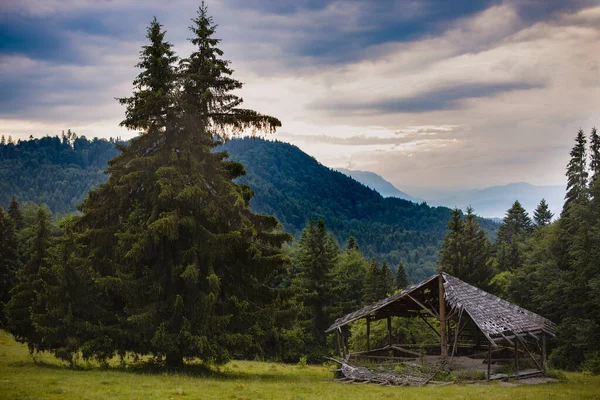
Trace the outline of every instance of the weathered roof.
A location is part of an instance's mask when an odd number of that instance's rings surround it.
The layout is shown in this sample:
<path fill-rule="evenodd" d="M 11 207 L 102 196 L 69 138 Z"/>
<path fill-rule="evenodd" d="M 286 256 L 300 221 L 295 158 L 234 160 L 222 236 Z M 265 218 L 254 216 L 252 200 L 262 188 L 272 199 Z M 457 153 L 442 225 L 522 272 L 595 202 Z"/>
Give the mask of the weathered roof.
<path fill-rule="evenodd" d="M 446 301 L 450 308 L 457 311 L 464 310 L 486 337 L 493 342 L 497 339 L 504 339 L 508 336 L 526 334 L 534 334 L 544 332 L 554 336 L 556 325 L 549 320 L 464 282 L 450 274 L 442 273 L 433 276 L 415 285 L 378 302 L 351 313 L 335 321 L 333 325 L 327 330 L 328 332 L 375 313 L 380 312 L 405 298 L 410 298 L 426 288 L 436 287 L 429 284 L 442 276 L 443 280 Z"/>

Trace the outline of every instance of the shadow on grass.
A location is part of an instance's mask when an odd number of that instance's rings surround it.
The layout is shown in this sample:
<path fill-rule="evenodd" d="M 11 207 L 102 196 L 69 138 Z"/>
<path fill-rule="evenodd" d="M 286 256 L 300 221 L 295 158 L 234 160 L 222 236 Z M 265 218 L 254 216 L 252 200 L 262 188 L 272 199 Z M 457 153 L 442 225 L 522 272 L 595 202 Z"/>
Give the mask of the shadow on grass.
<path fill-rule="evenodd" d="M 66 363 L 61 364 L 57 363 L 52 363 L 41 360 L 35 361 L 20 361 L 7 364 L 9 367 L 20 368 L 29 368 L 34 367 L 53 370 L 76 371 L 80 372 L 105 371 L 120 372 L 144 375 L 161 375 L 168 374 L 202 378 L 207 378 L 220 380 L 245 381 L 286 382 L 298 381 L 298 377 L 291 373 L 285 373 L 277 370 L 276 364 L 272 364 L 273 368 L 266 367 L 264 371 L 256 372 L 248 372 L 241 370 L 237 370 L 237 365 L 234 370 L 230 366 L 220 367 L 212 366 L 197 362 L 188 363 L 181 367 L 177 368 L 168 368 L 161 363 L 152 360 L 129 363 L 122 365 L 114 365 L 104 366 L 88 363 L 75 364 L 71 366 Z M 267 369 L 275 369 L 275 371 L 270 371 Z"/>

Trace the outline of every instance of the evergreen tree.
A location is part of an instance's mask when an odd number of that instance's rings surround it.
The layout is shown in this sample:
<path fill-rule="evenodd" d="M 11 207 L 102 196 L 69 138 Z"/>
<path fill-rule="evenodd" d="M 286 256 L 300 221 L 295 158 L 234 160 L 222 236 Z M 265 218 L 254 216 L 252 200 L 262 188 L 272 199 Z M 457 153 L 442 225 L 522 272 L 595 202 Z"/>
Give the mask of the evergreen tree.
<path fill-rule="evenodd" d="M 441 247 L 440 254 L 440 259 L 438 262 L 441 271 L 449 273 L 451 275 L 456 276 L 460 273 L 464 258 L 464 254 L 462 254 L 461 238 L 464 227 L 459 208 L 455 208 L 452 212 L 451 218 L 448 224 L 449 231 L 446 235 Z"/>
<path fill-rule="evenodd" d="M 19 203 L 17 201 L 15 196 L 13 196 L 11 201 L 9 205 L 8 212 L 9 215 L 12 219 L 14 223 L 15 227 L 16 230 L 20 230 L 23 226 L 23 216 L 20 207 Z"/>
<path fill-rule="evenodd" d="M 133 82 L 135 90 L 133 96 L 117 99 L 120 103 L 126 106 L 126 118 L 119 124 L 130 129 L 139 130 L 145 133 L 164 132 L 174 113 L 174 97 L 176 85 L 176 72 L 173 65 L 178 59 L 174 52 L 170 43 L 164 40 L 165 32 L 161 30 L 162 26 L 155 17 L 147 29 L 147 34 L 150 44 L 143 46 L 140 55 L 140 62 L 135 66 L 143 70 Z"/>
<path fill-rule="evenodd" d="M 31 316 L 37 332 L 43 339 L 39 349 L 51 351 L 55 356 L 68 362 L 73 365 L 75 356 L 81 349 L 83 343 L 87 340 L 93 340 L 95 335 L 98 331 L 94 326 L 98 316 L 92 313 L 97 309 L 94 305 L 96 299 L 92 278 L 89 274 L 87 260 L 79 255 L 85 253 L 80 238 L 81 234 L 75 229 L 78 217 L 67 215 L 59 223 L 60 233 L 48 251 L 48 263 L 51 267 L 40 271 L 40 278 L 44 283 L 42 289 L 38 294 L 38 302 L 44 306 Z M 90 358 L 84 348 L 83 354 L 84 358 Z"/>
<path fill-rule="evenodd" d="M 534 221 L 536 226 L 538 227 L 547 225 L 551 222 L 554 215 L 549 209 L 547 202 L 543 199 L 542 199 L 534 212 Z"/>
<path fill-rule="evenodd" d="M 5 308 L 10 299 L 10 291 L 15 284 L 16 273 L 18 268 L 18 264 L 19 260 L 17 246 L 17 238 L 15 233 L 13 221 L 1 206 L 0 208 L 0 327 L 6 327 Z"/>
<path fill-rule="evenodd" d="M 350 236 L 347 241 L 346 248 L 346 250 L 359 250 L 359 248 L 357 240 L 352 236 Z"/>
<path fill-rule="evenodd" d="M 380 283 L 381 272 L 377 260 L 373 258 L 365 276 L 365 279 L 363 295 L 363 304 L 368 305 L 381 300 L 379 288 L 380 286 L 379 281 Z"/>
<path fill-rule="evenodd" d="M 492 265 L 493 259 L 491 253 L 492 244 L 485 234 L 484 230 L 480 226 L 474 213 L 472 208 L 468 207 L 461 237 L 462 246 L 463 250 L 461 252 L 464 257 L 461 272 L 457 277 L 475 286 L 483 289 L 487 289 L 492 275 Z"/>
<path fill-rule="evenodd" d="M 347 245 L 347 250 L 338 257 L 338 261 L 335 266 L 332 272 L 333 287 L 332 314 L 333 319 L 341 317 L 348 313 L 356 310 L 360 307 L 363 296 L 363 287 L 365 278 L 369 265 L 365 258 L 358 250 L 358 244 L 355 239 L 352 246 Z"/>
<path fill-rule="evenodd" d="M 127 351 L 164 357 L 168 366 L 180 366 L 185 357 L 198 357 L 223 362 L 235 355 L 258 351 L 272 326 L 273 316 L 286 310 L 275 310 L 272 306 L 282 293 L 271 285 L 284 270 L 289 258 L 280 252 L 282 244 L 290 239 L 274 217 L 253 214 L 248 207 L 253 192 L 246 186 L 236 184 L 233 180 L 244 174 L 243 165 L 226 160 L 226 153 L 213 151 L 215 133 L 239 132 L 245 128 L 272 131 L 279 124 L 276 119 L 251 111 L 234 108 L 242 102 L 229 91 L 241 87 L 241 83 L 232 78 L 228 62 L 220 59 L 222 52 L 215 46 L 219 41 L 213 38 L 214 27 L 203 5 L 191 29 L 195 36 L 190 40 L 198 49 L 183 61 L 176 82 L 167 82 L 174 76 L 170 64 L 175 58 L 155 21 L 148 30 L 149 46 L 142 51 L 140 67 L 144 69 L 136 81 L 138 86 L 131 100 L 121 101 L 128 106 L 123 124 L 130 129 L 143 129 L 146 133 L 121 148 L 122 153 L 109 163 L 109 181 L 90 193 L 81 208 L 83 214 L 78 224 L 83 233 L 81 240 L 91 253 L 91 264 L 100 298 L 96 302 L 98 315 L 103 315 L 100 335 L 105 339 L 82 344 L 97 356 L 106 357 L 117 352 Z M 163 85 L 146 96 L 145 85 Z M 182 86 L 182 94 L 167 92 Z"/>
<path fill-rule="evenodd" d="M 498 267 L 501 272 L 513 270 L 522 268 L 523 262 L 524 241 L 532 231 L 532 222 L 527 212 L 517 199 L 507 212 L 505 217 L 498 231 L 498 235 L 496 243 L 496 250 L 498 263 Z"/>
<path fill-rule="evenodd" d="M 397 267 L 396 276 L 395 280 L 397 289 L 405 289 L 409 286 L 409 282 L 408 277 L 404 263 L 400 261 Z"/>
<path fill-rule="evenodd" d="M 280 121 L 273 117 L 257 113 L 256 111 L 239 108 L 244 100 L 230 92 L 242 88 L 242 83 L 231 77 L 233 70 L 229 67 L 230 62 L 221 58 L 223 52 L 218 46 L 221 40 L 213 37 L 216 27 L 207 12 L 207 8 L 203 1 L 196 16 L 192 21 L 190 28 L 194 36 L 189 40 L 195 47 L 195 51 L 191 55 L 180 62 L 180 72 L 183 90 L 181 102 L 187 122 L 187 129 L 195 128 L 202 131 L 207 131 L 221 137 L 244 132 L 250 129 L 253 133 L 258 131 L 271 132 L 281 125 Z"/>
<path fill-rule="evenodd" d="M 565 198 L 564 210 L 567 210 L 569 205 L 574 202 L 583 200 L 587 198 L 587 188 L 588 172 L 586 166 L 586 139 L 583 131 L 581 128 L 577 134 L 575 141 L 577 141 L 570 153 L 571 158 L 567 166 L 567 170 L 566 174 L 567 178 L 567 192 Z"/>
<path fill-rule="evenodd" d="M 43 289 L 44 284 L 42 277 L 50 267 L 48 259 L 52 233 L 51 214 L 43 207 L 38 208 L 33 236 L 29 244 L 29 258 L 26 264 L 17 272 L 17 283 L 11 292 L 12 296 L 7 306 L 7 313 L 9 330 L 19 342 L 26 342 L 31 352 L 41 349 L 43 338 L 34 325 L 32 317 L 40 312 L 46 306 L 40 302 L 38 295 Z"/>
<path fill-rule="evenodd" d="M 492 273 L 491 243 L 485 234 L 484 230 L 480 227 L 472 208 L 468 206 L 466 218 L 462 221 L 458 209 L 454 210 L 451 221 L 448 226 L 450 230 L 447 235 L 442 247 L 440 263 L 441 270 L 450 274 L 468 283 L 480 288 L 487 289 Z"/>
<path fill-rule="evenodd" d="M 379 300 L 387 297 L 391 295 L 395 292 L 396 288 L 395 283 L 395 279 L 391 270 L 388 265 L 386 259 L 382 263 L 379 280 L 378 291 L 378 296 Z"/>
<path fill-rule="evenodd" d="M 310 220 L 308 225 L 303 232 L 297 246 L 296 264 L 297 274 L 294 280 L 293 285 L 298 294 L 298 300 L 304 307 L 299 319 L 306 332 L 305 341 L 308 355 L 311 361 L 316 361 L 326 353 L 326 336 L 325 331 L 333 321 L 332 313 L 335 309 L 332 275 L 338 256 L 339 248 L 333 236 L 327 231 L 323 220 Z"/>

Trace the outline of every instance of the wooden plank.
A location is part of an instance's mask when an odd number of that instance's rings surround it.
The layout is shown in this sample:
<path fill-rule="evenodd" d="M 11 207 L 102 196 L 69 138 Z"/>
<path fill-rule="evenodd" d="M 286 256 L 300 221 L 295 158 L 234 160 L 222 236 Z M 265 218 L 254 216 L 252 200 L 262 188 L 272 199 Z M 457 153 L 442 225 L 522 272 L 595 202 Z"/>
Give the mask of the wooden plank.
<path fill-rule="evenodd" d="M 438 278 L 439 298 L 439 313 L 440 329 L 441 339 L 440 343 L 441 357 L 444 361 L 448 355 L 447 341 L 446 322 L 446 306 L 445 301 L 443 281 L 442 274 L 439 274 Z"/>
<path fill-rule="evenodd" d="M 389 315 L 387 318 L 388 337 L 388 345 L 392 346 L 392 333 L 391 318 Z"/>
<path fill-rule="evenodd" d="M 546 371 L 546 336 L 545 332 L 542 332 L 542 350 L 541 359 L 542 369 L 545 375 Z"/>
<path fill-rule="evenodd" d="M 459 318 L 455 331 L 454 343 L 453 344 L 452 351 L 450 359 L 450 366 L 452 365 L 452 361 L 456 350 L 457 341 L 459 333 L 463 329 L 459 329 L 460 327 L 463 312 L 463 308 L 459 313 Z"/>
<path fill-rule="evenodd" d="M 492 352 L 491 347 L 491 343 L 488 343 L 488 355 L 487 374 L 487 380 L 489 381 L 491 378 L 491 358 Z"/>

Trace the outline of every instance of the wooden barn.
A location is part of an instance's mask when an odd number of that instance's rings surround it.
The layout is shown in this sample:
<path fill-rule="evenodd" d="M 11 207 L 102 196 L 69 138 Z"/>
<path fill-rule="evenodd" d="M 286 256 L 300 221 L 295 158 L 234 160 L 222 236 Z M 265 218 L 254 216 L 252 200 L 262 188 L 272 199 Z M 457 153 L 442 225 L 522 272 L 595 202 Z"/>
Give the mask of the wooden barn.
<path fill-rule="evenodd" d="M 486 373 L 488 379 L 493 378 L 491 365 L 502 363 L 512 366 L 509 376 L 517 378 L 544 374 L 546 369 L 546 341 L 548 335 L 555 336 L 556 325 L 547 319 L 468 284 L 446 273 L 440 273 L 374 304 L 365 307 L 336 320 L 326 332 L 336 332 L 340 357 L 347 361 L 354 359 L 389 360 L 407 360 L 426 357 L 436 360 L 441 364 L 457 367 L 466 360 L 479 365 Z M 436 333 L 440 344 L 421 353 L 414 350 L 414 343 L 392 343 L 392 317 L 412 317 L 421 319 Z M 366 320 L 367 351 L 350 354 L 348 343 L 349 324 L 362 319 Z M 387 319 L 388 335 L 388 344 L 381 348 L 372 349 L 370 343 L 370 330 L 372 321 Z"/>

